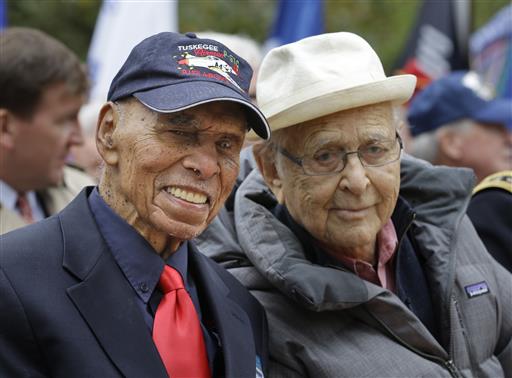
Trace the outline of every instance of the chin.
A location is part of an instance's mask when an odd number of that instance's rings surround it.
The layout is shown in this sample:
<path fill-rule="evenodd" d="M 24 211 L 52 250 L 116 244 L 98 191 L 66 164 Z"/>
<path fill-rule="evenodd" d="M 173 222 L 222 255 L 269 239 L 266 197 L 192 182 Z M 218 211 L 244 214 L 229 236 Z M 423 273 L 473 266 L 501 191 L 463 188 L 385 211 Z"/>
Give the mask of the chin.
<path fill-rule="evenodd" d="M 174 221 L 172 221 L 159 228 L 168 235 L 174 238 L 181 240 L 191 240 L 199 235 L 205 230 L 206 226 L 205 224 L 201 225 L 192 225 Z"/>

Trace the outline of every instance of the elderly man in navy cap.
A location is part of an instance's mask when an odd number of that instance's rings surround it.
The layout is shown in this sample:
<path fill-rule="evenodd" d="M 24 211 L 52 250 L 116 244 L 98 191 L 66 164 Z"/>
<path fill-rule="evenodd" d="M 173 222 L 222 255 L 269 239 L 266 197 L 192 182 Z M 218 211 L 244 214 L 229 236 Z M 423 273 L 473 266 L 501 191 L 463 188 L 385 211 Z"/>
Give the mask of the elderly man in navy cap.
<path fill-rule="evenodd" d="M 239 170 L 239 153 L 249 127 L 266 140 L 269 136 L 269 128 L 263 115 L 251 102 L 248 92 L 252 71 L 246 62 L 225 46 L 213 40 L 198 39 L 192 34 L 161 33 L 145 40 L 135 47 L 111 84 L 107 102 L 99 112 L 96 142 L 105 167 L 99 186 L 85 188 L 63 212 L 38 224 L 5 235 L 0 242 L 0 376 L 5 377 L 208 377 L 212 376 L 245 377 L 262 376 L 266 368 L 266 320 L 261 306 L 233 277 L 209 259 L 198 253 L 189 240 L 200 234 L 213 219 L 231 191 Z"/>
<path fill-rule="evenodd" d="M 512 168 L 512 99 L 492 99 L 490 92 L 474 72 L 457 71 L 434 82 L 414 98 L 408 112 L 408 120 L 411 126 L 411 132 L 414 137 L 411 153 L 434 164 L 473 168 L 478 181 L 495 172 Z"/>

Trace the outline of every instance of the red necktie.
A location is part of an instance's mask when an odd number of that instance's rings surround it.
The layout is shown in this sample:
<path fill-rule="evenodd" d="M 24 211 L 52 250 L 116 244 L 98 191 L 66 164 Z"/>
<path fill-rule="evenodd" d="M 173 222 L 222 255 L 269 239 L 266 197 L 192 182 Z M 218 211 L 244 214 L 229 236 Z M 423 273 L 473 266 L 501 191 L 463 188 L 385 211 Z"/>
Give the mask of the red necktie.
<path fill-rule="evenodd" d="M 169 376 L 173 378 L 205 378 L 210 376 L 207 354 L 199 319 L 193 303 L 188 293 L 184 288 L 183 280 L 179 272 L 166 264 L 159 281 L 159 287 L 164 295 L 157 309 L 154 320 L 153 333 L 153 339 Z"/>
<path fill-rule="evenodd" d="M 26 193 L 18 193 L 18 198 L 16 202 L 16 207 L 18 210 L 22 218 L 28 223 L 34 223 L 34 220 L 32 212 Z"/>

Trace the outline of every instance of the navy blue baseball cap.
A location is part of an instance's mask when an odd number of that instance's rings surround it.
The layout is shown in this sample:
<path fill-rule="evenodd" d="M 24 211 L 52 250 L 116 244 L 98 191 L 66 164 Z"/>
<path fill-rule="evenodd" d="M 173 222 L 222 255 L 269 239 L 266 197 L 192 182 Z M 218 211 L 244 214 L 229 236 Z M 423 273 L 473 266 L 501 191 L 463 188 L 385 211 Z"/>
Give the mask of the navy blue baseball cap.
<path fill-rule="evenodd" d="M 131 96 L 135 97 L 148 108 L 161 113 L 175 112 L 214 101 L 229 101 L 239 103 L 245 107 L 249 126 L 259 136 L 267 140 L 270 136 L 270 129 L 264 115 L 252 102 L 248 92 L 253 70 L 246 61 L 222 44 L 214 40 L 197 38 L 193 33 L 182 34 L 169 32 L 163 32 L 147 38 L 133 48 L 126 61 L 112 81 L 107 98 L 111 102 Z"/>
<path fill-rule="evenodd" d="M 433 82 L 415 96 L 410 104 L 407 116 L 411 132 L 413 136 L 434 130 L 446 124 L 462 119 L 468 119 L 485 124 L 496 124 L 503 125 L 512 131 L 512 99 L 503 98 L 487 99 L 482 95 L 483 88 L 475 72 L 457 71 Z"/>

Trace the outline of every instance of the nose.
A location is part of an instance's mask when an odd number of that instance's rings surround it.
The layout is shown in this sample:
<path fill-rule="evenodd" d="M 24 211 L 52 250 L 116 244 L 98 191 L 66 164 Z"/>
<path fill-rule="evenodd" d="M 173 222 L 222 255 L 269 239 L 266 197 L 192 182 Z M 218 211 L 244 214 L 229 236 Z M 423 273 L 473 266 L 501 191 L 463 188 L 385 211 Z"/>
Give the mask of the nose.
<path fill-rule="evenodd" d="M 351 192 L 356 195 L 360 195 L 364 193 L 370 181 L 369 181 L 365 167 L 361 163 L 357 154 L 351 154 L 346 156 L 347 161 L 345 166 L 341 174 L 342 175 L 339 183 L 339 187 L 344 190 L 347 190 Z"/>
<path fill-rule="evenodd" d="M 215 145 L 208 144 L 202 144 L 194 148 L 194 150 L 183 159 L 183 166 L 187 169 L 193 172 L 202 179 L 208 179 L 216 175 L 220 172 L 219 159 L 218 153 Z"/>

